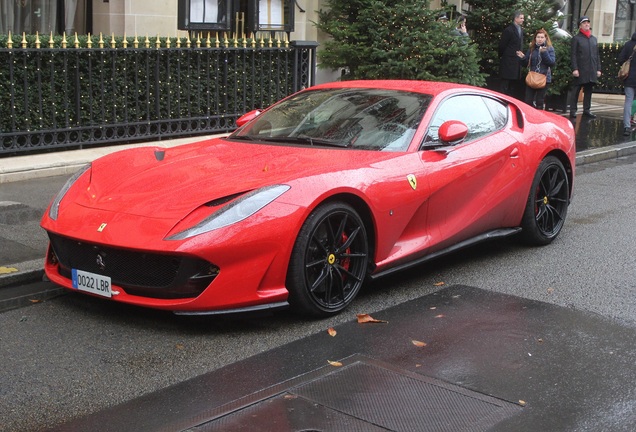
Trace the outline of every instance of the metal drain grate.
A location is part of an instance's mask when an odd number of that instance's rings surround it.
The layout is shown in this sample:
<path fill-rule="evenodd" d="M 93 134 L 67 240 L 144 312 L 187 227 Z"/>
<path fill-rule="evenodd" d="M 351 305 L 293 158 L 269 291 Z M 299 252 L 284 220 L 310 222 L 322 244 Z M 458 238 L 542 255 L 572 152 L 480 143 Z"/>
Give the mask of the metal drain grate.
<path fill-rule="evenodd" d="M 500 421 L 518 412 L 521 408 L 513 404 L 490 397 L 456 386 L 424 376 L 410 376 L 380 367 L 363 363 L 356 363 L 342 370 L 310 383 L 292 389 L 293 392 L 315 402 L 389 429 L 397 431 L 473 431 L 487 430 Z"/>
<path fill-rule="evenodd" d="M 501 421 L 522 411 L 520 406 L 434 379 L 404 371 L 395 370 L 371 359 L 357 361 L 329 373 L 289 387 L 285 393 L 269 394 L 270 398 L 260 400 L 195 428 L 190 431 L 298 431 L 419 431 L 423 432 L 434 431 L 471 432 L 488 430 Z"/>
<path fill-rule="evenodd" d="M 385 428 L 378 427 L 361 420 L 328 408 L 293 394 L 285 393 L 235 412 L 199 427 L 189 430 L 193 432 L 230 432 L 234 431 L 249 432 L 320 432 L 325 431 L 368 432 L 386 432 Z"/>

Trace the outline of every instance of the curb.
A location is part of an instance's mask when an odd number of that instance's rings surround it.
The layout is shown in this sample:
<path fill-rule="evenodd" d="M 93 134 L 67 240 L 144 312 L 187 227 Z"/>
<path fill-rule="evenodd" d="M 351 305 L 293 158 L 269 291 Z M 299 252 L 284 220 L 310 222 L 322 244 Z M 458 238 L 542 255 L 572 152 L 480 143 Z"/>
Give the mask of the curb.
<path fill-rule="evenodd" d="M 0 313 L 8 311 L 13 309 L 17 309 L 41 302 L 66 294 L 66 289 L 58 287 L 47 289 L 43 289 L 39 286 L 31 287 L 28 289 L 22 286 L 16 286 L 14 287 L 7 287 L 1 288 L 2 294 L 0 297 Z"/>
<path fill-rule="evenodd" d="M 579 152 L 576 156 L 576 165 L 578 166 L 601 161 L 627 156 L 636 153 L 636 141 L 609 146 L 596 149 L 590 149 Z"/>
<path fill-rule="evenodd" d="M 46 300 L 61 295 L 65 293 L 65 289 L 61 287 L 56 287 L 44 289 L 40 286 L 26 287 L 24 285 L 46 280 L 43 268 L 43 258 L 17 264 L 13 267 L 0 267 L 0 269 L 9 270 L 9 273 L 0 274 L 0 313 L 6 311 L 23 307 Z"/>
<path fill-rule="evenodd" d="M 41 280 L 44 276 L 43 264 L 44 260 L 44 256 L 40 259 L 27 261 L 17 264 L 12 264 L 11 267 L 0 267 L 0 287 L 8 286 L 26 282 L 31 282 Z"/>

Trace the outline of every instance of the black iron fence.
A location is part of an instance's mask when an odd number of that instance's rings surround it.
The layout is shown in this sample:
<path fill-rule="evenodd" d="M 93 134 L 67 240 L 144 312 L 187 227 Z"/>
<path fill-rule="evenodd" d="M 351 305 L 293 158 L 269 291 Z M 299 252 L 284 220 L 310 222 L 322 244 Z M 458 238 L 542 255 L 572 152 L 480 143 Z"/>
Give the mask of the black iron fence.
<path fill-rule="evenodd" d="M 603 71 L 603 74 L 595 88 L 595 92 L 610 94 L 623 94 L 623 84 L 617 77 L 618 72 L 620 65 L 617 60 L 618 55 L 622 49 L 624 44 L 620 43 L 607 44 L 599 44 L 599 54 Z"/>
<path fill-rule="evenodd" d="M 18 42 L 10 36 L 0 49 L 0 156 L 111 144 L 225 132 L 234 129 L 237 117 L 251 109 L 263 108 L 296 91 L 314 84 L 317 43 L 274 40 L 199 38 L 193 41 L 182 38 L 112 38 L 106 42 L 100 37 L 76 37 L 71 41 L 35 36 L 22 36 Z"/>

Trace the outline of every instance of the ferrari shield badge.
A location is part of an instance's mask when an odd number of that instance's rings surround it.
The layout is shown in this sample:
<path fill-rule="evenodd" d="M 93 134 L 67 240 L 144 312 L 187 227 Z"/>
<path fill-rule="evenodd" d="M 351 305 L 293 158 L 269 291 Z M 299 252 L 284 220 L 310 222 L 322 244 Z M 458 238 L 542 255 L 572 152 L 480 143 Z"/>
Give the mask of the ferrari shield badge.
<path fill-rule="evenodd" d="M 416 190 L 417 186 L 417 181 L 415 175 L 411 174 L 410 174 L 406 176 L 409 183 L 413 190 Z"/>
<path fill-rule="evenodd" d="M 98 228 L 97 230 L 98 232 L 102 232 L 106 227 L 107 225 L 106 223 L 102 223 Z"/>

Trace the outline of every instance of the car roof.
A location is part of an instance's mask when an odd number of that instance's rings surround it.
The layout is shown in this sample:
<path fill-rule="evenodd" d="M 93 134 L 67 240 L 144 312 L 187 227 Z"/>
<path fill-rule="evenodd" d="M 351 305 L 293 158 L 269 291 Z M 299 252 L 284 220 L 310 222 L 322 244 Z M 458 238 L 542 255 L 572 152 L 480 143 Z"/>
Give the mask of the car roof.
<path fill-rule="evenodd" d="M 317 89 L 336 88 L 363 88 L 386 89 L 415 92 L 436 95 L 447 90 L 456 89 L 476 90 L 477 88 L 472 86 L 455 83 L 429 81 L 411 80 L 353 80 L 351 81 L 339 81 L 320 84 L 309 88 L 309 90 Z"/>

